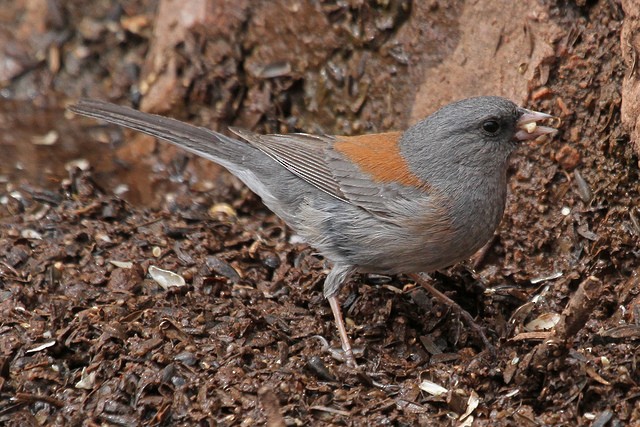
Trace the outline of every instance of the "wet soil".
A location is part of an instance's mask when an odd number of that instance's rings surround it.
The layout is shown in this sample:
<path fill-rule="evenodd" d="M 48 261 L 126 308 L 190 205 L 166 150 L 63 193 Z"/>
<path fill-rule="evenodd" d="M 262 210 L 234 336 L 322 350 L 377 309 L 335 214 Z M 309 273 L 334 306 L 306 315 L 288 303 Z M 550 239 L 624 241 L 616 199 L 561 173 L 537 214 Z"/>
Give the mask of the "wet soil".
<path fill-rule="evenodd" d="M 30 0 L 11 3 L 0 14 L 0 424 L 11 425 L 467 425 L 481 426 L 570 425 L 616 426 L 640 424 L 640 375 L 637 364 L 640 331 L 640 226 L 638 157 L 620 108 L 634 109 L 636 40 L 621 38 L 622 25 L 637 25 L 637 10 L 615 1 L 540 2 L 525 8 L 496 0 L 476 2 L 195 1 L 179 9 L 176 1 L 112 2 Z M 359 350 L 360 373 L 340 361 L 339 340 L 321 287 L 329 265 L 314 249 L 305 245 L 241 183 L 218 167 L 142 136 L 69 115 L 63 107 L 82 96 L 92 96 L 153 111 L 223 131 L 231 124 L 269 133 L 296 131 L 353 134 L 404 127 L 452 98 L 483 93 L 503 95 L 563 119 L 558 136 L 521 148 L 511 160 L 508 208 L 494 239 L 470 261 L 432 274 L 429 282 L 472 314 L 498 351 L 493 355 L 456 314 L 406 277 L 357 276 L 340 293 L 349 332 Z"/>

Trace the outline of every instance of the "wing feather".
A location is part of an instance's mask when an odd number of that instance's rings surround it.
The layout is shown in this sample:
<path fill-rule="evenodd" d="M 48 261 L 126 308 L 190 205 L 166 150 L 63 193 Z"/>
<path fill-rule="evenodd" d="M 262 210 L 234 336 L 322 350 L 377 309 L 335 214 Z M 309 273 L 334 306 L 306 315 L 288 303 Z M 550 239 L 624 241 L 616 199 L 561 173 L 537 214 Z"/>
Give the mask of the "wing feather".
<path fill-rule="evenodd" d="M 230 130 L 277 161 L 290 171 L 319 189 L 334 197 L 360 207 L 380 217 L 404 217 L 415 213 L 406 211 L 411 200 L 415 200 L 419 192 L 424 197 L 425 186 L 419 185 L 416 177 L 410 174 L 403 164 L 396 164 L 401 160 L 397 152 L 397 145 L 400 133 L 379 134 L 371 139 L 364 137 L 344 137 L 320 136 L 305 134 L 278 134 L 262 135 L 236 128 Z M 397 180 L 390 179 L 397 175 Z"/>
<path fill-rule="evenodd" d="M 330 195 L 344 201 L 348 201 L 331 171 L 326 158 L 326 152 L 333 140 L 331 136 L 318 136 L 306 134 L 292 134 L 282 135 L 278 134 L 262 135 L 238 128 L 230 128 L 231 131 L 280 163 L 287 169 L 301 178 Z"/>

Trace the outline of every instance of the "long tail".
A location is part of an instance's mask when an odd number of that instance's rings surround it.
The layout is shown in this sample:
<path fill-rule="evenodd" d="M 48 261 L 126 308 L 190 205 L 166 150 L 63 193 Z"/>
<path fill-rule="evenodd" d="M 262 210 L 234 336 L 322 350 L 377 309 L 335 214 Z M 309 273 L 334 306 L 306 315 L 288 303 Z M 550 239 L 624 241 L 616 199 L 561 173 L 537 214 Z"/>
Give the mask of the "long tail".
<path fill-rule="evenodd" d="M 234 172 L 255 149 L 248 144 L 202 127 L 195 126 L 173 119 L 157 115 L 142 112 L 126 107 L 98 100 L 88 99 L 82 99 L 77 104 L 70 106 L 69 110 L 77 114 L 102 120 L 148 134 L 171 143 L 197 155 L 218 163 Z"/>
<path fill-rule="evenodd" d="M 297 224 L 296 214 L 298 207 L 304 200 L 312 185 L 301 180 L 276 161 L 247 142 L 228 137 L 208 129 L 187 124 L 174 119 L 142 112 L 130 108 L 96 100 L 85 99 L 68 108 L 72 112 L 142 132 L 166 141 L 197 155 L 208 159 L 223 166 L 245 183 L 251 190 L 261 197 L 266 206 L 292 226 Z"/>

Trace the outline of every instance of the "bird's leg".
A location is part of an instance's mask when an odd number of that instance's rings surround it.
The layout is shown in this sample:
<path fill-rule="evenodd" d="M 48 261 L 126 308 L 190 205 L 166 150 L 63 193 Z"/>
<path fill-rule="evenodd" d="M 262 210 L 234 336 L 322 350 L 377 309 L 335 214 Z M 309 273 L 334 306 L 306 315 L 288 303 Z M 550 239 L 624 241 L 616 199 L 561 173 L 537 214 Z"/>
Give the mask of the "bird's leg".
<path fill-rule="evenodd" d="M 434 297 L 461 317 L 467 326 L 471 328 L 474 332 L 482 341 L 487 350 L 492 354 L 495 352 L 495 348 L 487 338 L 483 330 L 475 321 L 471 315 L 458 304 L 443 293 L 439 291 L 425 280 L 420 274 L 413 273 L 408 275 L 411 278 L 424 288 Z"/>
<path fill-rule="evenodd" d="M 342 348 L 344 352 L 347 364 L 352 367 L 357 367 L 353 353 L 349 337 L 348 337 L 342 315 L 341 309 L 338 301 L 336 295 L 327 298 L 331 307 L 339 333 L 341 341 Z"/>
<path fill-rule="evenodd" d="M 329 273 L 325 280 L 323 292 L 329 303 L 334 316 L 337 328 L 340 336 L 342 348 L 348 365 L 352 367 L 357 367 L 349 338 L 347 334 L 340 306 L 337 299 L 337 294 L 342 285 L 346 282 L 355 269 L 350 266 L 336 264 Z"/>

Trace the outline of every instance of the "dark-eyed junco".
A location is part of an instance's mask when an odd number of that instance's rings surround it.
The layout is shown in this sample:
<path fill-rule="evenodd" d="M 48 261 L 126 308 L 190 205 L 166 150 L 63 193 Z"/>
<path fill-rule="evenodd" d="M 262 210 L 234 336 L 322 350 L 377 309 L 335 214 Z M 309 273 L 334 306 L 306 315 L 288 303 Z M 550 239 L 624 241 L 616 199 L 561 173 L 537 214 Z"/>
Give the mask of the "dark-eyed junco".
<path fill-rule="evenodd" d="M 555 132 L 552 127 L 538 126 L 537 122 L 553 116 L 520 108 L 510 101 L 499 97 L 476 97 L 455 102 L 446 106 L 404 131 L 348 137 L 304 134 L 260 135 L 241 129 L 230 129 L 239 139 L 171 119 L 96 100 L 83 100 L 69 109 L 73 112 L 137 130 L 167 141 L 225 167 L 262 198 L 264 204 L 280 217 L 312 246 L 320 250 L 334 265 L 324 283 L 324 294 L 331 306 L 348 363 L 356 365 L 337 299 L 339 288 L 355 272 L 391 274 L 434 271 L 468 258 L 491 238 L 502 217 L 506 199 L 507 159 L 520 142 Z"/>

